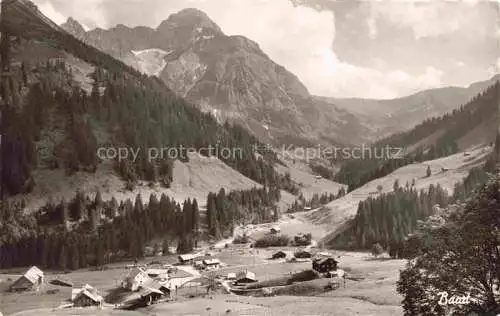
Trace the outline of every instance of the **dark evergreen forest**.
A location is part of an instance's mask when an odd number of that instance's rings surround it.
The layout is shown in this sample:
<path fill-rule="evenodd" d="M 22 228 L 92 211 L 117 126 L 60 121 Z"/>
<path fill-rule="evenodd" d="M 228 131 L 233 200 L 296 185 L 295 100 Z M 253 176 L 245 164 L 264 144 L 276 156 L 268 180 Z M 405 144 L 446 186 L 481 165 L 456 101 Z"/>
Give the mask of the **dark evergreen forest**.
<path fill-rule="evenodd" d="M 433 206 L 446 207 L 450 204 L 463 202 L 488 180 L 488 174 L 495 171 L 494 155 L 484 166 L 471 169 L 467 177 L 461 182 L 456 184 L 451 196 L 439 185 L 432 185 L 426 190 L 416 190 L 413 184 L 406 183 L 403 187 L 396 180 L 393 192 L 382 194 L 375 198 L 370 198 L 359 203 L 356 217 L 332 240 L 331 247 L 345 249 L 369 249 L 375 244 L 379 244 L 388 252 L 391 257 L 400 258 L 405 256 L 404 251 L 406 237 L 416 230 L 418 221 L 424 220 L 435 213 Z"/>

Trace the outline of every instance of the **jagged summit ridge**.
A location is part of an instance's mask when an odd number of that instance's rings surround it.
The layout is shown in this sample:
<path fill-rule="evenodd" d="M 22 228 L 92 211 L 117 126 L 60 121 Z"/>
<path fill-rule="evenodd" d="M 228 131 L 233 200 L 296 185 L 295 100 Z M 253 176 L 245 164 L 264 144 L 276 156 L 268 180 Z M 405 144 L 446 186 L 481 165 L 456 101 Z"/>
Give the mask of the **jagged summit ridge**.
<path fill-rule="evenodd" d="M 66 22 L 60 25 L 61 27 L 69 33 L 72 34 L 78 38 L 80 38 L 84 36 L 86 31 L 85 30 L 81 23 L 80 23 L 71 17 L 69 17 L 66 21 Z"/>
<path fill-rule="evenodd" d="M 193 8 L 187 8 L 171 15 L 158 26 L 157 31 L 161 32 L 167 30 L 184 28 L 193 29 L 201 29 L 205 28 L 210 29 L 218 33 L 222 33 L 222 31 L 218 25 L 214 21 L 209 18 L 207 14 L 200 10 Z"/>

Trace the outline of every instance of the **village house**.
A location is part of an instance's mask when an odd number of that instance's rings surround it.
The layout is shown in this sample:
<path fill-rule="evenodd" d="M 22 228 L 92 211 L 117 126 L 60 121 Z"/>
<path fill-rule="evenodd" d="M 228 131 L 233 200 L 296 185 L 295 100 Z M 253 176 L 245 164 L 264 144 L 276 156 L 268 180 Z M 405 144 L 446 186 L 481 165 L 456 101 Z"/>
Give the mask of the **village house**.
<path fill-rule="evenodd" d="M 134 292 L 138 290 L 142 285 L 151 280 L 151 279 L 142 268 L 134 268 L 126 277 L 122 282 L 122 287 L 129 290 Z"/>
<path fill-rule="evenodd" d="M 179 262 L 180 264 L 184 265 L 193 264 L 195 260 L 195 256 L 192 254 L 183 254 L 178 256 Z"/>
<path fill-rule="evenodd" d="M 236 277 L 236 273 L 228 273 L 226 277 L 227 280 L 231 280 L 232 281 L 236 280 L 237 276 Z"/>
<path fill-rule="evenodd" d="M 40 289 L 44 282 L 44 273 L 37 266 L 33 266 L 23 275 L 13 283 L 10 287 L 10 291 L 16 292 L 19 291 L 29 291 L 34 290 L 36 291 Z"/>
<path fill-rule="evenodd" d="M 71 300 L 74 307 L 83 307 L 102 306 L 104 300 L 102 296 L 98 295 L 97 290 L 89 285 L 87 284 L 80 289 L 73 289 L 72 291 Z"/>
<path fill-rule="evenodd" d="M 322 258 L 317 258 L 313 261 L 312 266 L 313 270 L 314 270 L 321 273 L 330 273 L 328 272 L 333 271 L 337 270 L 337 265 L 338 263 L 334 258 L 330 257 L 324 257 Z"/>
<path fill-rule="evenodd" d="M 148 306 L 155 302 L 164 297 L 170 298 L 171 293 L 171 289 L 157 281 L 150 281 L 140 287 L 138 293 L 140 297 L 140 302 L 143 305 Z"/>
<path fill-rule="evenodd" d="M 213 259 L 204 259 L 202 262 L 206 269 L 216 269 L 220 268 L 221 262 L 219 261 L 220 260 L 215 258 Z"/>
<path fill-rule="evenodd" d="M 243 271 L 239 273 L 238 274 L 236 278 L 236 283 L 242 283 L 240 284 L 249 283 L 257 282 L 256 276 L 255 273 L 248 271 Z"/>

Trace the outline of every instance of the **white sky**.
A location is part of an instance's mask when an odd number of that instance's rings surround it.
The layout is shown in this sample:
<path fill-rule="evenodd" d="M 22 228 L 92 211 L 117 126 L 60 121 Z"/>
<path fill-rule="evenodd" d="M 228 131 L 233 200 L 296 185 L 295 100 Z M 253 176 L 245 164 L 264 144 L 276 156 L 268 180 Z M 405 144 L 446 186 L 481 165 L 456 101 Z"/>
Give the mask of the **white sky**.
<path fill-rule="evenodd" d="M 130 26 L 142 25 L 156 27 L 171 14 L 184 8 L 193 7 L 202 10 L 229 35 L 243 35 L 257 42 L 265 53 L 299 77 L 312 94 L 337 97 L 391 98 L 409 94 L 423 89 L 453 85 L 467 85 L 475 81 L 487 79 L 499 70 L 500 64 L 498 3 L 479 1 L 458 2 L 360 1 L 335 2 L 328 0 L 302 0 L 303 5 L 293 6 L 298 0 L 35 0 L 41 11 L 58 23 L 63 23 L 70 15 L 86 26 L 108 28 L 120 23 Z"/>

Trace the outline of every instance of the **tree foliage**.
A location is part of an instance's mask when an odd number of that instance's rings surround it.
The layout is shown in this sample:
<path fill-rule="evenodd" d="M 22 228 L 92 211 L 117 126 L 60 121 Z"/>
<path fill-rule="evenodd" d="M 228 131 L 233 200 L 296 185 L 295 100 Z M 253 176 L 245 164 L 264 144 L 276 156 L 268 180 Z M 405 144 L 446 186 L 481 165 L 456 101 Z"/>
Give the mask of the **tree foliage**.
<path fill-rule="evenodd" d="M 498 176 L 486 184 L 482 189 L 469 199 L 465 205 L 461 204 L 445 209 L 431 217 L 420 225 L 416 233 L 407 241 L 406 246 L 410 259 L 405 270 L 401 272 L 400 279 L 398 283 L 398 292 L 404 296 L 403 305 L 406 315 L 445 315 L 452 311 L 459 314 L 472 311 L 482 315 L 494 315 L 500 312 L 500 207 L 500 180 Z M 468 305 L 448 306 L 438 305 L 437 293 L 443 291 L 452 295 L 466 295 L 470 293 L 472 300 Z"/>
<path fill-rule="evenodd" d="M 439 185 L 435 186 L 431 185 L 428 190 L 423 190 L 418 191 L 413 187 L 399 187 L 399 184 L 395 183 L 396 191 L 391 192 L 379 195 L 375 198 L 371 197 L 366 200 L 359 203 L 357 214 L 349 226 L 334 238 L 331 244 L 334 248 L 351 249 L 363 249 L 370 250 L 373 244 L 378 243 L 393 257 L 399 257 L 404 256 L 402 252 L 404 239 L 409 234 L 415 230 L 418 220 L 424 219 L 432 214 L 434 205 L 438 204 L 443 206 L 447 205 L 449 198 L 446 191 Z"/>
<path fill-rule="evenodd" d="M 371 253 L 374 257 L 378 257 L 380 255 L 385 251 L 379 243 L 374 243 L 376 244 L 373 244 L 371 249 Z"/>

